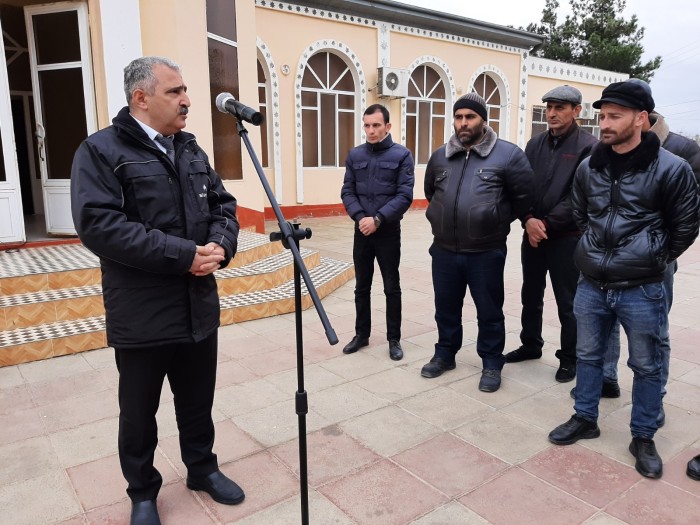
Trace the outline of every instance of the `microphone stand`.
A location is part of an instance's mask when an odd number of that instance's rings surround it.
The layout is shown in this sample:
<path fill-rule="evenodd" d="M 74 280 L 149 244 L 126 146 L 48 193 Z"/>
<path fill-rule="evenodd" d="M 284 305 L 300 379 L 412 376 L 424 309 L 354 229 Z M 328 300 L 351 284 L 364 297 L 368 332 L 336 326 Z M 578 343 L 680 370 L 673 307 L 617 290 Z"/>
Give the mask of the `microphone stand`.
<path fill-rule="evenodd" d="M 245 145 L 268 198 L 274 210 L 281 231 L 270 233 L 270 241 L 281 241 L 285 249 L 291 250 L 294 261 L 295 319 L 296 329 L 297 371 L 298 388 L 295 397 L 295 406 L 299 424 L 300 493 L 302 525 L 309 525 L 309 519 L 307 453 L 306 428 L 306 415 L 308 411 L 307 393 L 304 389 L 304 368 L 303 357 L 301 276 L 303 276 L 309 294 L 325 330 L 327 339 L 332 346 L 338 343 L 338 338 L 327 317 L 299 250 L 300 241 L 311 237 L 312 233 L 310 229 L 301 230 L 299 223 L 291 224 L 285 220 L 250 142 L 247 130 L 244 126 L 241 118 L 235 115 L 237 132 Z"/>

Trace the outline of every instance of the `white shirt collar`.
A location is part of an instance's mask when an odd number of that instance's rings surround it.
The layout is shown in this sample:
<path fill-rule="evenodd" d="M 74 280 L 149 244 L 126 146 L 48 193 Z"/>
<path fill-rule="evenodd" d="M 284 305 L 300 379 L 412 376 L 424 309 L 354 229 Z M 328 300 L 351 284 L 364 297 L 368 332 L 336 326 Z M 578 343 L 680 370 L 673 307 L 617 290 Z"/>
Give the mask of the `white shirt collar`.
<path fill-rule="evenodd" d="M 141 121 L 132 114 L 130 114 L 132 118 L 136 121 L 148 136 L 154 143 L 162 152 L 167 153 L 166 150 L 159 142 L 155 141 L 155 137 L 160 134 L 160 133 L 146 124 Z"/>

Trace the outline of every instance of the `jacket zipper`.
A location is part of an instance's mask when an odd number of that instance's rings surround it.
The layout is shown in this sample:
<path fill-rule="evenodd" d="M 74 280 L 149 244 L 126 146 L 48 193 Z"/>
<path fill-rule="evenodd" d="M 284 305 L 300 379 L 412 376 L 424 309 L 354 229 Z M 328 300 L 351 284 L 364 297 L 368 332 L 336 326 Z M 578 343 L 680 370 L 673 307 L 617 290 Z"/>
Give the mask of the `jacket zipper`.
<path fill-rule="evenodd" d="M 457 251 L 458 253 L 460 248 L 458 230 L 458 213 L 459 201 L 462 185 L 466 174 L 466 170 L 469 158 L 470 150 L 467 150 L 465 154 L 465 160 L 463 166 L 462 172 L 457 189 L 455 203 L 454 207 L 453 228 L 453 233 L 455 240 Z"/>
<path fill-rule="evenodd" d="M 620 192 L 620 182 L 622 175 L 618 177 L 611 177 L 612 181 L 610 204 L 610 211 L 604 232 L 604 240 L 606 247 L 610 246 L 612 239 L 612 223 L 613 223 L 618 211 L 619 198 Z M 606 269 L 612 257 L 612 249 L 607 247 L 601 265 L 602 276 L 606 276 Z M 605 289 L 606 281 L 601 282 L 601 289 Z"/>

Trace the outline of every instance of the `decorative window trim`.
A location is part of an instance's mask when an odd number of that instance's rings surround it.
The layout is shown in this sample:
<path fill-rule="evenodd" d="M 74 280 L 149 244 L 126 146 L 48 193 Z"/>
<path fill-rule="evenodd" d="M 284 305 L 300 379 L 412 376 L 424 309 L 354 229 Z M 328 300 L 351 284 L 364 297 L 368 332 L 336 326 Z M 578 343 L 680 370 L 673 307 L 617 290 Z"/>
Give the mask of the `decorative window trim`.
<path fill-rule="evenodd" d="M 494 80 L 502 95 L 501 108 L 499 123 L 499 137 L 509 141 L 508 137 L 510 128 L 510 109 L 512 104 L 512 100 L 509 83 L 506 75 L 495 65 L 483 65 L 474 72 L 469 82 L 469 87 L 470 93 L 474 88 L 474 84 L 477 78 L 482 74 L 486 74 Z M 506 133 L 502 133 L 505 129 Z M 505 98 L 505 103 L 502 99 Z"/>
<path fill-rule="evenodd" d="M 302 117 L 301 96 L 303 75 L 309 59 L 315 54 L 322 51 L 333 53 L 342 58 L 348 65 L 357 89 L 360 95 L 355 97 L 355 113 L 360 116 L 366 105 L 367 91 L 366 79 L 358 55 L 347 45 L 335 39 L 322 39 L 307 45 L 298 65 L 295 80 L 295 117 L 296 139 L 297 203 L 302 204 L 304 200 L 304 178 Z M 355 126 L 355 143 L 359 143 L 364 140 L 364 132 L 359 130 L 360 126 Z M 325 169 L 323 168 L 307 168 L 311 169 Z"/>
<path fill-rule="evenodd" d="M 281 158 L 281 133 L 279 79 L 276 70 L 274 61 L 270 49 L 263 40 L 258 37 L 256 43 L 258 51 L 258 57 L 267 68 L 267 93 L 268 105 L 267 116 L 269 120 L 271 116 L 271 122 L 268 121 L 268 132 L 272 138 L 272 142 L 268 141 L 268 146 L 272 146 L 272 154 L 275 185 L 275 195 L 280 205 L 283 201 L 283 174 Z"/>
<path fill-rule="evenodd" d="M 451 120 L 448 116 L 456 98 L 456 90 L 453 76 L 449 67 L 444 61 L 437 57 L 430 55 L 424 55 L 415 59 L 408 67 L 409 77 L 417 67 L 427 64 L 431 65 L 438 74 L 442 80 L 446 83 L 448 96 L 445 100 L 446 108 L 445 129 L 444 136 L 449 137 L 451 133 Z M 406 143 L 406 99 L 402 99 L 401 106 L 402 118 L 401 122 L 402 128 L 402 133 L 401 142 L 405 147 Z"/>

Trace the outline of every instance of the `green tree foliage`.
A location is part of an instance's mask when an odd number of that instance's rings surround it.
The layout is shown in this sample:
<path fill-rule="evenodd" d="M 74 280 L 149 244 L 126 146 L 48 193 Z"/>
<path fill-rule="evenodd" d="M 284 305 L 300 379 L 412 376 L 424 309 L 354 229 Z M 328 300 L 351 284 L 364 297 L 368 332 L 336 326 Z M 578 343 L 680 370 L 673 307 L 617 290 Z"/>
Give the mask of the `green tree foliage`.
<path fill-rule="evenodd" d="M 567 15 L 562 23 L 558 23 L 557 11 L 560 5 L 559 0 L 546 0 L 540 23 L 527 25 L 526 30 L 547 37 L 545 44 L 534 52 L 536 56 L 628 74 L 632 77 L 650 81 L 655 71 L 662 64 L 660 55 L 642 65 L 641 59 L 644 49 L 641 42 L 644 36 L 644 28 L 638 26 L 638 16 L 634 15 L 627 21 L 621 15 L 626 5 L 626 0 L 569 0 L 572 11 L 572 15 Z"/>

